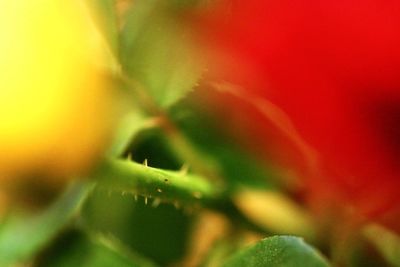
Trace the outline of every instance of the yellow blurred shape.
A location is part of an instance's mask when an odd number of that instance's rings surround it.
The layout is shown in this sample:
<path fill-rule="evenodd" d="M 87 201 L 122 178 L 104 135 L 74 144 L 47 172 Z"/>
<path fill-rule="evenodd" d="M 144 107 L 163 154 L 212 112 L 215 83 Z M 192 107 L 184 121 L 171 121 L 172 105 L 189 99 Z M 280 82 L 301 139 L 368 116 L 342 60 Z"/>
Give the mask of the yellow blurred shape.
<path fill-rule="evenodd" d="M 313 224 L 310 215 L 298 205 L 286 196 L 278 192 L 250 190 L 243 190 L 236 194 L 234 198 L 234 202 L 241 212 L 245 215 L 252 221 L 266 230 L 281 234 L 293 234 L 308 238 L 309 240 L 313 238 Z"/>
<path fill-rule="evenodd" d="M 36 173 L 54 176 L 64 176 L 77 173 L 87 168 L 98 155 L 103 145 L 108 124 L 109 94 L 104 73 L 104 43 L 90 18 L 89 13 L 84 3 L 78 0 L 14 0 L 10 1 L 0 1 L 0 178 Z"/>
<path fill-rule="evenodd" d="M 400 236 L 394 232 L 386 228 L 381 225 L 373 223 L 370 223 L 364 227 L 362 231 L 364 235 L 371 244 L 373 244 L 376 249 L 391 265 L 395 266 L 399 266 L 400 252 Z"/>

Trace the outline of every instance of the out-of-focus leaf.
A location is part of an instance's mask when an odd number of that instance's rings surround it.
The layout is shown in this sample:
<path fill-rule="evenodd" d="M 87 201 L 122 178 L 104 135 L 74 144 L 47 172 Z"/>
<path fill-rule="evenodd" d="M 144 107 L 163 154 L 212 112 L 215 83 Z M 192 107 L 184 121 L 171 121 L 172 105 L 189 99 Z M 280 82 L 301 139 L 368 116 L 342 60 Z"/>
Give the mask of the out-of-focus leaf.
<path fill-rule="evenodd" d="M 124 245 L 157 263 L 162 266 L 166 266 L 181 259 L 185 253 L 188 246 L 188 238 L 190 231 L 190 217 L 181 209 L 176 209 L 173 205 L 160 203 L 156 208 L 154 199 L 149 199 L 146 206 L 144 197 L 135 197 L 128 194 L 123 195 L 118 192 L 109 193 L 107 189 L 103 190 L 95 190 L 85 203 L 82 214 L 84 227 L 106 235 L 111 234 L 120 240 Z"/>
<path fill-rule="evenodd" d="M 329 265 L 327 261 L 317 251 L 307 244 L 300 238 L 289 236 L 276 236 L 264 239 L 252 246 L 237 253 L 224 264 L 225 267 L 261 267 L 259 266 L 268 267 L 328 267 Z"/>
<path fill-rule="evenodd" d="M 314 227 L 311 217 L 305 210 L 283 194 L 271 191 L 249 190 L 243 190 L 234 195 L 234 202 L 241 212 L 245 215 L 252 221 L 267 231 L 272 231 L 281 234 L 293 234 L 307 237 L 308 240 L 313 239 L 314 235 L 313 231 Z"/>
<path fill-rule="evenodd" d="M 98 30 L 99 38 L 101 38 L 104 58 L 102 68 L 105 74 L 115 76 L 113 77 L 120 76 L 121 72 L 121 68 L 119 60 L 119 30 L 118 19 L 116 9 L 116 5 L 115 0 L 84 0 L 90 10 L 91 16 L 95 25 Z"/>
<path fill-rule="evenodd" d="M 115 0 L 87 0 L 89 4 L 93 11 L 93 14 L 110 48 L 115 57 L 118 55 L 118 49 L 119 45 L 118 38 L 118 20 L 116 10 L 116 5 Z"/>
<path fill-rule="evenodd" d="M 0 266 L 9 266 L 29 260 L 33 255 L 43 249 L 56 235 L 63 227 L 69 223 L 79 210 L 82 203 L 91 189 L 93 185 L 83 182 L 78 182 L 71 185 L 65 193 L 47 210 L 37 216 L 29 217 L 11 217 L 0 227 Z"/>
<path fill-rule="evenodd" d="M 124 151 L 128 148 L 129 144 L 143 131 L 150 128 L 157 126 L 157 118 L 148 118 L 138 112 L 133 112 L 127 114 L 121 119 L 120 124 L 117 129 L 114 138 L 114 140 L 108 152 L 108 156 L 118 157 L 122 155 Z"/>
<path fill-rule="evenodd" d="M 163 1 L 155 0 L 140 0 L 135 2 L 132 8 L 128 14 L 127 21 L 122 31 L 121 38 L 121 51 L 120 56 L 123 69 L 131 77 L 139 82 L 158 105 L 165 108 L 175 103 L 194 87 L 202 72 L 203 67 L 196 52 L 196 46 L 191 37 L 191 30 L 184 23 L 179 21 L 176 14 L 166 7 Z"/>
<path fill-rule="evenodd" d="M 366 226 L 363 230 L 364 234 L 367 238 L 375 247 L 381 254 L 389 264 L 393 266 L 400 267 L 400 236 L 386 228 L 382 226 L 375 224 L 371 224 Z"/>
<path fill-rule="evenodd" d="M 53 246 L 40 257 L 36 265 L 42 267 L 69 267 L 74 266 L 97 267 L 107 267 L 111 266 L 122 267 L 152 267 L 157 266 L 150 261 L 128 250 L 113 238 L 109 238 L 92 234 L 90 237 L 78 232 L 69 232 L 57 240 Z"/>
<path fill-rule="evenodd" d="M 231 139 L 217 127 L 216 122 L 201 111 L 201 107 L 197 109 L 191 105 L 187 108 L 187 103 L 183 103 L 182 105 L 178 105 L 171 111 L 171 115 L 178 126 L 192 144 L 215 164 L 216 164 L 222 175 L 227 181 L 227 185 L 231 191 L 235 191 L 243 188 L 243 186 L 262 189 L 270 189 L 277 188 L 275 184 L 277 179 L 272 168 L 260 163 L 244 150 L 240 149 L 233 139 Z"/>

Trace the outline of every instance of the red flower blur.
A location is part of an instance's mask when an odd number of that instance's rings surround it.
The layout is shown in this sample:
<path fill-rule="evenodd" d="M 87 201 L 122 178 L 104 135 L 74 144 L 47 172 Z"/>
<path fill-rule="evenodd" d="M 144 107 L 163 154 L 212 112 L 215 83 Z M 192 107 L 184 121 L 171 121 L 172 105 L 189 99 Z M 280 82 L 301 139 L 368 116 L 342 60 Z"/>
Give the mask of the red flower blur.
<path fill-rule="evenodd" d="M 361 214 L 388 223 L 400 221 L 400 13 L 400 1 L 388 0 L 338 0 L 332 1 L 304 0 L 233 0 L 206 12 L 207 14 L 200 19 L 202 30 L 209 46 L 214 49 L 214 58 L 218 57 L 211 75 L 243 86 L 251 94 L 268 100 L 281 108 L 290 118 L 301 136 L 318 154 L 324 168 L 311 178 L 309 186 L 313 202 L 326 201 L 327 195 L 333 195 L 332 201 L 339 200 L 352 206 Z M 253 142 L 262 142 L 270 124 L 247 123 L 258 127 L 258 139 L 253 137 Z M 255 120 L 260 115 L 248 114 L 247 120 Z"/>

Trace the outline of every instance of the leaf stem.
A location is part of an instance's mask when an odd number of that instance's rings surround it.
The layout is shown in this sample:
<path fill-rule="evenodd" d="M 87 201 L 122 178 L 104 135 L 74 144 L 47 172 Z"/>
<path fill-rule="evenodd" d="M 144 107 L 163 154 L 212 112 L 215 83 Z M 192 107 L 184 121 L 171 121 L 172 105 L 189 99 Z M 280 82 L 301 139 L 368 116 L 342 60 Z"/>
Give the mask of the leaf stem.
<path fill-rule="evenodd" d="M 144 197 L 146 202 L 153 198 L 153 203 L 171 203 L 178 207 L 189 208 L 202 206 L 222 213 L 229 217 L 235 226 L 242 227 L 259 233 L 266 234 L 265 230 L 254 224 L 235 207 L 229 197 L 224 187 L 218 187 L 203 176 L 185 173 L 185 170 L 177 171 L 164 170 L 150 167 L 145 164 L 140 164 L 129 160 L 113 159 L 109 159 L 99 168 L 96 174 L 99 189 L 103 189 L 113 191 L 119 191 L 123 194 L 127 193 L 132 194 L 137 197 L 138 195 Z"/>
<path fill-rule="evenodd" d="M 136 195 L 140 195 L 147 198 L 152 198 L 159 199 L 159 201 L 172 203 L 181 202 L 186 205 L 200 202 L 205 203 L 212 202 L 219 197 L 222 192 L 219 190 L 205 178 L 197 175 L 187 174 L 184 170 L 180 171 L 172 171 L 159 169 L 150 167 L 145 164 L 140 164 L 127 160 L 123 160 L 109 159 L 101 166 L 96 175 L 99 180 L 98 186 L 107 188 L 113 190 L 118 190 L 124 193 L 130 193 Z"/>

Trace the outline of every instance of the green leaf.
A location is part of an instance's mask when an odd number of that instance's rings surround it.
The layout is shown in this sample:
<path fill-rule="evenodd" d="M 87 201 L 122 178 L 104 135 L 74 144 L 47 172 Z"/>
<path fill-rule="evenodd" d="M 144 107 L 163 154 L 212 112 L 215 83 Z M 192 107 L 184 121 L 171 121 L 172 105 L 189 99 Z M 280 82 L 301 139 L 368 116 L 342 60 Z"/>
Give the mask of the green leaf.
<path fill-rule="evenodd" d="M 122 31 L 121 38 L 121 52 L 120 56 L 122 67 L 127 74 L 141 84 L 157 105 L 163 108 L 169 107 L 180 99 L 195 86 L 202 72 L 203 67 L 196 52 L 196 46 L 192 38 L 192 34 L 190 28 L 178 20 L 178 16 L 164 5 L 163 1 L 151 0 L 136 1 L 128 15 L 127 21 Z"/>
<path fill-rule="evenodd" d="M 317 251 L 307 244 L 300 238 L 289 236 L 276 236 L 264 239 L 252 246 L 237 253 L 224 264 L 225 267 L 261 267 L 259 266 L 268 267 L 326 267 L 330 265 L 327 262 Z"/>
<path fill-rule="evenodd" d="M 86 235 L 76 231 L 69 231 L 58 239 L 38 260 L 35 265 L 43 267 L 67 267 L 74 266 L 97 267 L 106 267 L 110 266 L 127 267 L 152 267 L 157 266 L 150 261 L 134 253 L 127 249 L 114 238 L 95 234 Z"/>
<path fill-rule="evenodd" d="M 118 51 L 119 46 L 118 37 L 119 33 L 118 26 L 118 21 L 116 9 L 116 5 L 115 0 L 87 0 L 93 12 L 93 14 L 96 19 L 97 23 L 101 30 L 114 56 L 117 56 L 119 52 Z"/>
<path fill-rule="evenodd" d="M 107 150 L 107 155 L 111 157 L 120 157 L 123 153 L 139 134 L 145 130 L 149 129 L 156 126 L 158 122 L 156 118 L 148 118 L 139 112 L 132 112 L 126 114 L 121 120 L 118 126 L 115 134 L 114 139 L 108 151 Z"/>
<path fill-rule="evenodd" d="M 176 106 L 171 110 L 171 114 L 176 124 L 194 147 L 211 162 L 216 165 L 221 174 L 226 180 L 230 191 L 234 192 L 242 189 L 246 187 L 261 189 L 277 189 L 277 185 L 278 176 L 273 168 L 260 161 L 243 149 L 239 147 L 236 141 L 231 138 L 228 134 L 222 131 L 220 122 L 216 124 L 215 119 L 204 112 L 204 107 L 193 106 L 193 103 L 182 103 Z"/>
<path fill-rule="evenodd" d="M 136 199 L 131 195 L 123 195 L 118 192 L 109 193 L 107 189 L 101 190 L 98 189 L 93 192 L 85 203 L 82 213 L 82 218 L 81 222 L 85 229 L 105 234 L 107 236 L 111 235 L 115 237 L 127 247 L 132 250 L 162 266 L 168 266 L 178 261 L 184 257 L 186 251 L 189 246 L 190 236 L 192 230 L 190 217 L 184 209 L 177 209 L 171 204 L 161 204 L 156 207 L 152 204 L 152 200 L 148 200 L 148 205 L 146 205 L 143 196 Z"/>
<path fill-rule="evenodd" d="M 370 224 L 363 229 L 363 233 L 367 238 L 376 248 L 381 254 L 385 260 L 393 266 L 400 267 L 400 236 L 386 228 L 382 226 L 375 224 Z"/>
<path fill-rule="evenodd" d="M 63 195 L 47 210 L 37 216 L 29 217 L 11 217 L 0 227 L 0 266 L 8 266 L 29 260 L 33 255 L 43 249 L 58 233 L 64 226 L 68 224 L 71 220 L 78 212 L 82 203 L 88 194 L 92 187 L 90 184 L 79 182 L 71 185 Z"/>

